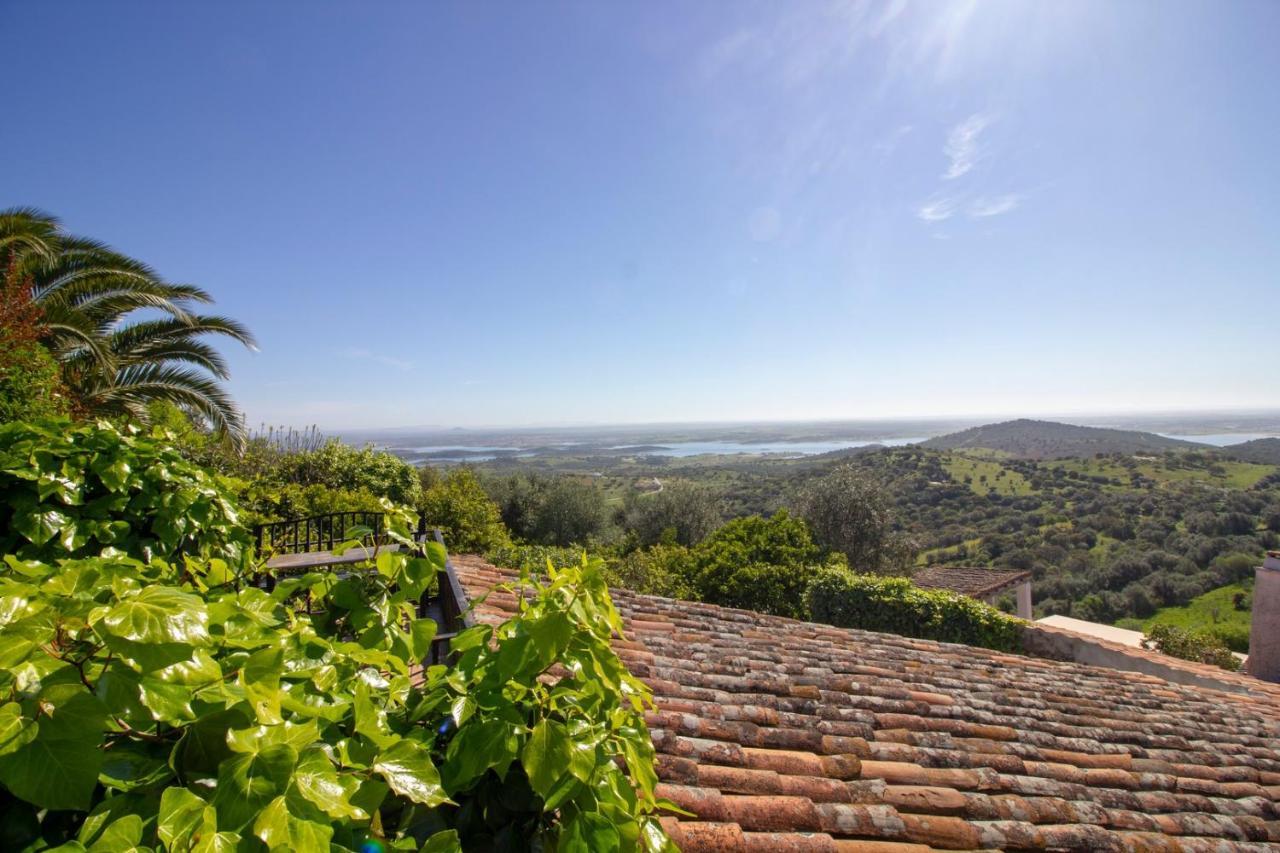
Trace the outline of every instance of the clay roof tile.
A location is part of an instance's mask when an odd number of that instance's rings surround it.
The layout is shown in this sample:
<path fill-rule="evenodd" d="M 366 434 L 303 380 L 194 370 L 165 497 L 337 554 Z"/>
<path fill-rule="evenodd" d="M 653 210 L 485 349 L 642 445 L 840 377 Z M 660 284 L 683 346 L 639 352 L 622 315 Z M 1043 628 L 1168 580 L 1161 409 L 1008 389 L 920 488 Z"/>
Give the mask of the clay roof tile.
<path fill-rule="evenodd" d="M 625 664 L 652 689 L 657 707 L 646 716 L 655 748 L 660 794 L 696 816 L 662 819 L 677 844 L 685 851 L 821 851 L 825 853 L 911 853 L 939 849 L 1206 851 L 1280 849 L 1280 692 L 1242 687 L 1239 692 L 1165 681 L 1158 677 L 803 622 L 617 590 L 614 597 L 627 631 L 614 644 Z M 451 558 L 464 590 L 473 598 L 512 577 L 473 556 Z M 475 617 L 490 624 L 508 617 L 517 599 L 501 591 L 479 605 Z"/>

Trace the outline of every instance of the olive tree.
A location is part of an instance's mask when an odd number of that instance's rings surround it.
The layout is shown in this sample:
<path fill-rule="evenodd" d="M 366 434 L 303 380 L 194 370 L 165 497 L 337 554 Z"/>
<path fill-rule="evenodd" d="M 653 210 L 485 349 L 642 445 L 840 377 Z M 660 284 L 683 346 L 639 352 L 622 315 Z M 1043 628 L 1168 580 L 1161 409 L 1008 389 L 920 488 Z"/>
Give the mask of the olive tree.
<path fill-rule="evenodd" d="M 799 503 L 800 515 L 807 523 L 816 541 L 828 549 L 845 555 L 851 568 L 858 571 L 877 572 L 891 572 L 904 570 L 911 564 L 914 549 L 912 543 L 894 529 L 892 513 L 882 487 L 851 465 L 845 465 L 813 483 L 805 492 Z"/>

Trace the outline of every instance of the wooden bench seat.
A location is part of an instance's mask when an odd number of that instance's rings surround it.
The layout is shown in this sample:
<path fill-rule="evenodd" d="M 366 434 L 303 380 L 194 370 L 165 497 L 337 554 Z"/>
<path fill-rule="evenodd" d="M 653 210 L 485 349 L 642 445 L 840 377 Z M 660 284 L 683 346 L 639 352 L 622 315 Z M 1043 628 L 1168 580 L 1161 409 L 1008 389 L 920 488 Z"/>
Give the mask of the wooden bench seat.
<path fill-rule="evenodd" d="M 373 559 L 376 552 L 387 551 L 400 551 L 400 545 L 393 543 L 376 548 L 369 546 L 354 546 L 340 555 L 330 551 L 319 551 L 289 554 L 280 554 L 269 559 L 265 565 L 269 568 L 286 572 L 304 571 L 317 568 L 350 565 Z"/>

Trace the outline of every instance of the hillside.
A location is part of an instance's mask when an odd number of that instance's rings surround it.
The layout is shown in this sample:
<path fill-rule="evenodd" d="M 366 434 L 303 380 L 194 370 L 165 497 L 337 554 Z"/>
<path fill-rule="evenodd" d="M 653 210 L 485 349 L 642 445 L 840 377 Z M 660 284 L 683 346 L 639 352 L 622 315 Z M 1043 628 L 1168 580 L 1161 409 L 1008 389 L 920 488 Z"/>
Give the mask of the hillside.
<path fill-rule="evenodd" d="M 1156 453 L 1176 449 L 1204 449 L 1208 445 L 1168 438 L 1146 432 L 1088 427 L 1054 422 L 1019 419 L 1011 421 L 981 426 L 933 438 L 921 443 L 923 447 L 942 450 L 990 450 L 1023 459 L 1046 459 L 1070 457 L 1090 457 L 1100 453 L 1118 453 L 1128 455 L 1144 453 Z"/>
<path fill-rule="evenodd" d="M 1222 452 L 1226 455 L 1239 460 L 1256 463 L 1274 465 L 1280 465 L 1280 438 L 1261 438 L 1222 448 Z"/>

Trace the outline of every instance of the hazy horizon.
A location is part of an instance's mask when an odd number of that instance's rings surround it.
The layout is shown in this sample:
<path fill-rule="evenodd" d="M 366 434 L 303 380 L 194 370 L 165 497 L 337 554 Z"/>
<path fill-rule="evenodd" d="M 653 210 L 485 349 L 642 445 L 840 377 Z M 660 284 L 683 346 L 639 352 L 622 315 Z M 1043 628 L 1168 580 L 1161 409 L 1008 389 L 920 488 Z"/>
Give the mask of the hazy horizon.
<path fill-rule="evenodd" d="M 1223 410 L 1149 410 L 1037 413 L 955 413 L 920 416 L 884 417 L 735 419 L 598 422 L 499 423 L 463 425 L 437 424 L 414 424 L 336 428 L 317 423 L 317 428 L 324 432 L 355 435 L 385 433 L 510 432 L 545 430 L 615 430 L 766 427 L 838 426 L 846 425 L 870 428 L 878 426 L 897 427 L 912 424 L 971 422 L 976 423 L 992 423 L 1022 419 L 1071 423 L 1087 426 L 1120 422 L 1184 421 L 1208 429 L 1213 426 L 1230 427 L 1233 421 L 1256 419 L 1274 425 L 1269 428 L 1280 432 L 1280 407 L 1270 408 Z M 1239 431 L 1247 431 L 1246 425 L 1240 425 Z M 300 424 L 281 424 L 296 427 Z"/>

